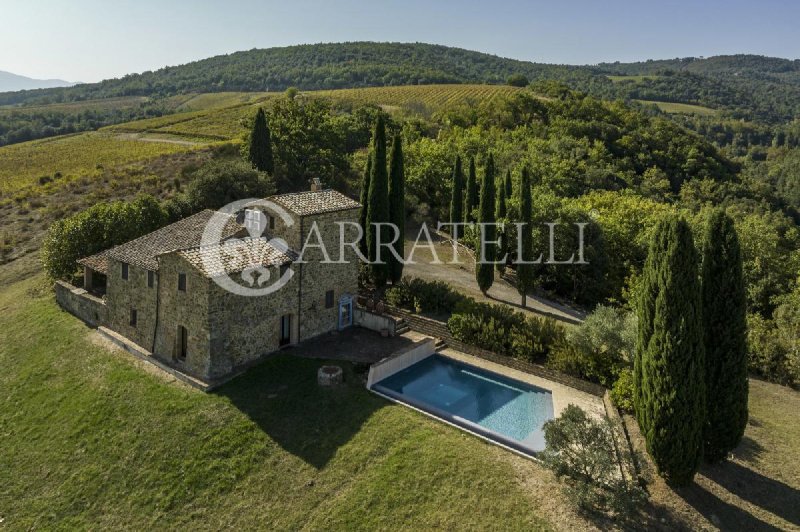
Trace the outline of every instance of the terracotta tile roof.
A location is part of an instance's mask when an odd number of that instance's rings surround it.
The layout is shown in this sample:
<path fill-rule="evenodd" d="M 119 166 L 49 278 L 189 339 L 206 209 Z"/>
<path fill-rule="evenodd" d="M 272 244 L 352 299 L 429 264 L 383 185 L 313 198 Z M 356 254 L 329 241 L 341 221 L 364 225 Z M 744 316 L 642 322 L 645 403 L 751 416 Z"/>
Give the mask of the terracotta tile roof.
<path fill-rule="evenodd" d="M 325 190 L 321 191 L 310 191 L 284 194 L 273 196 L 268 199 L 282 206 L 296 214 L 302 216 L 353 209 L 362 207 L 360 203 L 334 190 Z"/>
<path fill-rule="evenodd" d="M 176 251 L 177 254 L 185 259 L 207 277 L 213 277 L 240 272 L 258 266 L 276 266 L 290 263 L 298 259 L 298 254 L 291 249 L 283 248 L 270 242 L 264 238 L 246 238 L 244 239 L 232 239 L 215 245 L 195 247 Z"/>
<path fill-rule="evenodd" d="M 80 264 L 101 266 L 107 271 L 107 260 L 111 258 L 149 270 L 158 271 L 158 263 L 156 257 L 161 254 L 183 248 L 199 245 L 206 226 L 216 212 L 207 209 L 198 213 L 123 244 L 114 247 L 101 253 L 79 260 Z M 230 220 L 223 229 L 221 238 L 229 238 L 243 229 L 236 222 L 233 216 L 226 215 Z"/>
<path fill-rule="evenodd" d="M 77 261 L 80 265 L 86 266 L 97 272 L 104 274 L 107 274 L 108 266 L 108 249 L 97 254 L 83 258 Z"/>

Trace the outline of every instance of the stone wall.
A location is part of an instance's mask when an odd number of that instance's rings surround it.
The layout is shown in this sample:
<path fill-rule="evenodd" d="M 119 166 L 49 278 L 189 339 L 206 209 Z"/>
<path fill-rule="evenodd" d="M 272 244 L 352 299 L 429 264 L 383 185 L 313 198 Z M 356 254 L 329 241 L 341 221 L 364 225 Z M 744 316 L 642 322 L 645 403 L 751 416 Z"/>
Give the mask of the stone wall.
<path fill-rule="evenodd" d="M 217 376 L 212 369 L 210 344 L 211 340 L 211 332 L 209 323 L 210 285 L 212 281 L 202 275 L 179 255 L 173 253 L 159 256 L 158 309 L 158 328 L 153 355 L 157 358 L 173 366 L 190 375 L 203 379 L 209 379 Z M 178 326 L 186 327 L 187 333 L 187 351 L 185 361 L 178 358 Z M 178 278 L 180 273 L 186 274 L 186 291 L 178 291 Z"/>
<path fill-rule="evenodd" d="M 286 284 L 274 293 L 258 296 L 243 296 L 231 293 L 219 286 L 212 279 L 210 287 L 209 313 L 211 336 L 211 376 L 215 378 L 227 374 L 260 358 L 264 355 L 279 349 L 281 317 L 287 314 L 291 316 L 291 343 L 298 342 L 298 295 L 299 277 L 296 272 Z M 269 268 L 271 280 L 279 278 L 280 272 L 278 267 Z"/>
<path fill-rule="evenodd" d="M 156 302 L 158 286 L 158 275 L 155 276 L 153 287 L 147 287 L 147 270 L 132 265 L 128 265 L 128 280 L 122 279 L 122 262 L 109 257 L 108 261 L 106 297 L 108 308 L 108 327 L 112 330 L 118 332 L 138 345 L 149 351 L 153 349 L 153 345 L 156 323 Z M 130 323 L 132 309 L 136 309 L 137 321 L 134 327 Z"/>
<path fill-rule="evenodd" d="M 299 336 L 301 341 L 338 328 L 339 301 L 344 295 L 356 296 L 358 288 L 359 259 L 352 247 L 344 248 L 344 253 L 340 258 L 340 226 L 335 222 L 358 222 L 358 209 L 347 210 L 303 217 L 300 222 L 301 234 L 307 235 L 302 239 L 305 241 L 315 223 L 331 261 L 342 262 L 337 264 L 323 263 L 325 259 L 322 250 L 313 247 L 307 248 L 302 260 L 306 263 L 295 266 L 300 276 L 301 303 Z M 357 228 L 350 225 L 344 225 L 344 242 L 354 242 L 357 236 Z M 334 291 L 333 304 L 331 308 L 325 307 L 326 293 L 329 289 Z M 319 240 L 315 235 L 308 239 L 310 243 L 317 244 Z"/>
<path fill-rule="evenodd" d="M 78 288 L 64 281 L 57 281 L 55 284 L 55 294 L 57 303 L 65 310 L 77 317 L 92 327 L 97 327 L 106 323 L 108 309 L 103 300 L 89 293 L 84 288 Z"/>

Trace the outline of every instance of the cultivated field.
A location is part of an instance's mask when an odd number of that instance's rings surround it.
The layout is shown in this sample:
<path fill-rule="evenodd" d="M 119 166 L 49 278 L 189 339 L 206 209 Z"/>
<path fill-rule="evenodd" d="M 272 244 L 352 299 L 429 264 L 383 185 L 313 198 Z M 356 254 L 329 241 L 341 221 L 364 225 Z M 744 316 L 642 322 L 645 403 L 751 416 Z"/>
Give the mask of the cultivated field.
<path fill-rule="evenodd" d="M 718 112 L 714 109 L 697 105 L 680 103 L 640 100 L 635 100 L 646 105 L 655 105 L 664 112 L 674 114 L 693 114 L 703 116 L 715 116 Z"/>

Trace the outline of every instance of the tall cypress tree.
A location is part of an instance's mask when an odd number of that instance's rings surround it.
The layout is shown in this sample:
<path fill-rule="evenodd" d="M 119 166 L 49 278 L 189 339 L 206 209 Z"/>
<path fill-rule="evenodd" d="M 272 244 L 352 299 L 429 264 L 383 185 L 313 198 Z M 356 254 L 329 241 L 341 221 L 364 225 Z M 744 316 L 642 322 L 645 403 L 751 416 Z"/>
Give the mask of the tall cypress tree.
<path fill-rule="evenodd" d="M 452 181 L 452 189 L 450 211 L 450 224 L 459 223 L 464 222 L 463 206 L 464 208 L 464 188 L 462 162 L 459 154 L 457 155 L 454 163 Z M 451 226 L 452 235 L 458 230 L 455 226 Z"/>
<path fill-rule="evenodd" d="M 470 158 L 469 169 L 466 186 L 466 192 L 464 212 L 464 221 L 468 223 L 476 221 L 473 212 L 478 205 L 479 197 L 475 161 L 474 156 Z"/>
<path fill-rule="evenodd" d="M 360 196 L 360 202 L 362 206 L 359 220 L 362 230 L 362 235 L 359 243 L 359 247 L 362 253 L 366 257 L 368 257 L 368 250 L 366 233 L 369 202 L 369 189 L 372 169 L 373 155 L 371 151 L 369 152 L 364 173 L 362 177 Z"/>
<path fill-rule="evenodd" d="M 380 242 L 388 242 L 388 227 L 377 228 L 374 224 L 379 223 L 387 223 L 389 219 L 389 205 L 386 148 L 385 126 L 383 117 L 379 116 L 376 123 L 373 138 L 373 157 L 372 172 L 370 178 L 368 200 L 367 225 L 367 240 L 368 256 L 371 263 L 370 269 L 375 286 L 381 286 L 385 284 L 388 277 L 388 265 L 385 249 L 381 257 L 381 263 L 376 263 L 378 239 L 380 235 Z"/>
<path fill-rule="evenodd" d="M 398 256 L 404 257 L 405 206 L 405 183 L 404 164 L 401 137 L 399 133 L 394 137 L 393 143 L 389 179 L 389 221 L 399 229 L 399 239 L 392 245 Z M 393 284 L 398 283 L 402 277 L 404 264 L 392 254 L 386 259 L 389 263 L 389 277 Z"/>
<path fill-rule="evenodd" d="M 704 454 L 707 461 L 716 462 L 723 460 L 741 441 L 748 420 L 748 396 L 746 294 L 742 271 L 742 262 L 738 236 L 732 219 L 720 209 L 713 212 L 706 227 L 703 245 L 702 280 L 703 320 L 706 357 L 706 385 L 707 413 L 704 431 Z"/>
<path fill-rule="evenodd" d="M 495 214 L 495 170 L 493 156 L 490 152 L 486 165 L 484 177 L 481 184 L 479 218 L 480 224 L 493 224 L 485 226 L 483 233 L 479 232 L 479 238 L 476 269 L 476 279 L 481 292 L 485 294 L 493 284 L 494 278 L 494 266 L 490 262 L 496 259 L 496 244 L 490 244 L 496 239 Z M 481 236 L 486 240 L 486 245 L 480 244 Z M 483 248 L 484 253 L 480 253 Z"/>
<path fill-rule="evenodd" d="M 259 108 L 256 115 L 250 137 L 248 159 L 255 168 L 260 171 L 266 172 L 272 175 L 274 171 L 274 165 L 270 131 L 267 124 L 265 112 L 263 108 Z"/>
<path fill-rule="evenodd" d="M 636 415 L 649 452 L 662 476 L 672 485 L 685 485 L 691 483 L 702 454 L 702 441 L 705 416 L 705 356 L 703 336 L 701 288 L 699 283 L 698 256 L 688 224 L 675 216 L 660 221 L 655 228 L 641 280 L 638 304 L 639 323 L 634 369 Z"/>
<path fill-rule="evenodd" d="M 532 205 L 531 182 L 527 166 L 523 167 L 518 194 L 519 200 L 519 217 L 517 221 L 526 225 L 522 226 L 521 233 L 516 236 L 520 239 L 519 247 L 521 251 L 516 269 L 517 275 L 517 289 L 521 296 L 521 303 L 524 308 L 527 302 L 527 292 L 533 288 L 534 276 L 534 264 L 524 264 L 523 261 L 533 261 Z"/>
<path fill-rule="evenodd" d="M 505 177 L 498 186 L 497 196 L 496 219 L 498 222 L 507 218 L 507 201 L 510 200 L 510 195 L 507 195 L 507 183 L 510 183 L 511 175 L 511 171 L 507 170 Z M 500 232 L 500 242 L 497 254 L 497 259 L 501 258 L 508 253 L 508 227 Z M 505 269 L 505 263 L 495 265 L 498 271 L 502 273 Z"/>

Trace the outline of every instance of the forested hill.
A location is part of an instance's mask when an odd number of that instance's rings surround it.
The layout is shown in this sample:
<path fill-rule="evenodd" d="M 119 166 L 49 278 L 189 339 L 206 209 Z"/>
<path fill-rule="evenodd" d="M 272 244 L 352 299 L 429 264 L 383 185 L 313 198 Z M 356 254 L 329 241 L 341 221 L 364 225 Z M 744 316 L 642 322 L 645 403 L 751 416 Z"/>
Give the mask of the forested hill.
<path fill-rule="evenodd" d="M 305 45 L 244 51 L 110 80 L 68 88 L 0 94 L 0 105 L 22 103 L 45 103 L 124 96 L 165 96 L 189 92 L 248 91 L 280 91 L 292 86 L 305 90 L 444 83 L 504 83 L 511 74 L 522 74 L 531 79 L 575 79 L 587 87 L 596 76 L 582 68 L 530 63 L 462 49 L 421 43 L 379 43 L 360 42 Z"/>
<path fill-rule="evenodd" d="M 637 63 L 608 63 L 591 66 L 575 66 L 540 64 L 451 47 L 419 43 L 387 43 L 354 42 L 305 45 L 244 51 L 90 84 L 71 87 L 0 93 L 0 106 L 56 103 L 127 96 L 158 98 L 179 94 L 232 91 L 281 91 L 291 86 L 307 90 L 446 83 L 505 83 L 511 75 L 522 75 L 530 81 L 554 80 L 569 84 L 572 88 L 603 98 L 682 103 L 709 107 L 729 117 L 775 124 L 789 122 L 800 115 L 800 61 L 745 55 L 649 61 Z"/>

